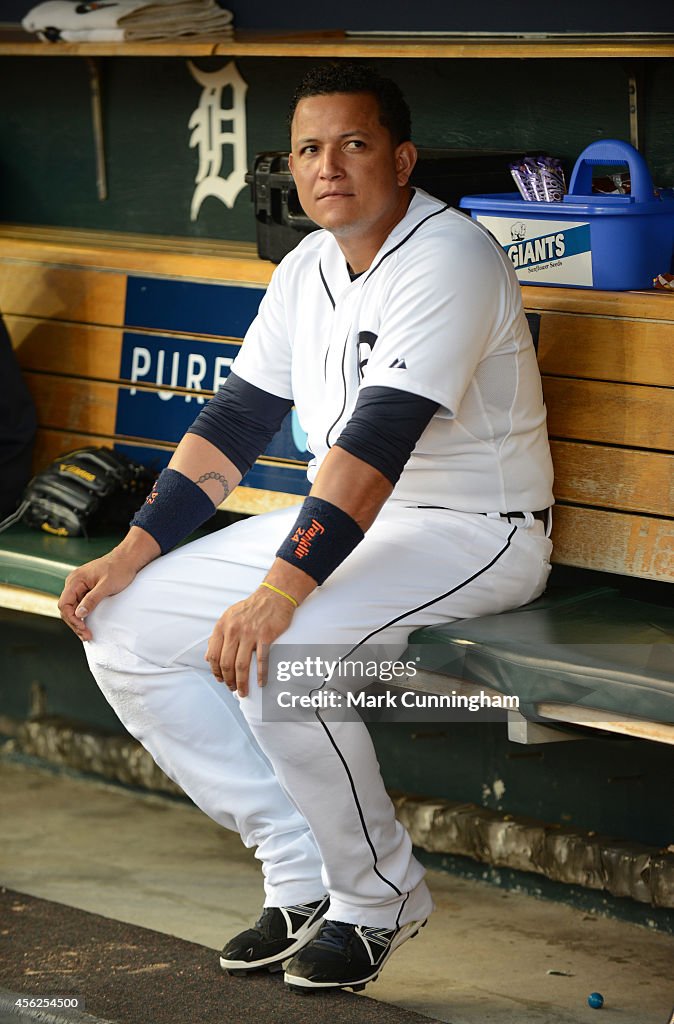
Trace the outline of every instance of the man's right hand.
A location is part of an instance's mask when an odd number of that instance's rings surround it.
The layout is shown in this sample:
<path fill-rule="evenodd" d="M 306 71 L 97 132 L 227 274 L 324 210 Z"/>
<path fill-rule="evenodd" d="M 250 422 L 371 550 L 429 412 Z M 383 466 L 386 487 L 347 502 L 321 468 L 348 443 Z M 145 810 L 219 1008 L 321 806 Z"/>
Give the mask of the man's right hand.
<path fill-rule="evenodd" d="M 109 553 L 80 567 L 69 574 L 57 606 L 64 621 L 82 641 L 92 640 L 92 634 L 85 621 L 87 617 L 104 598 L 121 592 L 132 582 L 139 570 L 160 554 L 159 544 L 145 531 L 134 526 L 121 544 Z"/>

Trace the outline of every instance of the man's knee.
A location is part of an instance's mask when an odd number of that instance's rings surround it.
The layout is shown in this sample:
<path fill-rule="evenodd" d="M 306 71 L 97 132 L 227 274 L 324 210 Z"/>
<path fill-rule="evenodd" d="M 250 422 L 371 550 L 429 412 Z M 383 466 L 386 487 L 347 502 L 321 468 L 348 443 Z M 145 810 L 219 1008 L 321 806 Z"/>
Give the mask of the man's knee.
<path fill-rule="evenodd" d="M 134 679 L 142 680 L 148 674 L 143 652 L 139 650 L 138 622 L 128 595 L 125 591 L 123 604 L 118 595 L 104 599 L 90 615 L 87 621 L 92 633 L 92 640 L 85 643 L 85 652 L 92 674 L 109 699 L 117 690 L 135 689 L 138 684 L 131 684 Z"/>
<path fill-rule="evenodd" d="M 153 709 L 156 703 L 158 668 L 137 653 L 124 641 L 104 641 L 95 637 L 84 645 L 91 672 L 100 690 L 129 732 L 141 740 L 153 718 Z"/>
<path fill-rule="evenodd" d="M 87 623 L 96 642 L 108 643 L 112 640 L 115 634 L 123 632 L 127 624 L 132 624 L 142 610 L 134 599 L 134 584 L 133 582 L 120 593 L 103 598 L 97 606 L 87 617 Z"/>

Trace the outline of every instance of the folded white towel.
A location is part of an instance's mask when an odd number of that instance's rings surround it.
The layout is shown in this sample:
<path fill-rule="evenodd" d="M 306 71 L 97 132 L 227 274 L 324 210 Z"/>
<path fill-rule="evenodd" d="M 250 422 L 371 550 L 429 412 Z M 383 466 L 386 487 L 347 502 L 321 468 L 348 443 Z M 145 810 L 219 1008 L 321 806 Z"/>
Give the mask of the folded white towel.
<path fill-rule="evenodd" d="M 46 0 L 30 10 L 21 22 L 25 30 L 51 41 L 62 39 L 68 41 L 121 41 L 127 39 L 147 39 L 209 34 L 225 36 L 231 34 L 233 16 L 231 12 L 222 8 L 213 0 L 92 0 L 88 2 L 73 2 L 69 0 Z"/>
<path fill-rule="evenodd" d="M 231 12 L 222 8 L 213 0 L 151 0 L 141 7 L 120 18 L 120 26 L 124 28 L 126 39 L 145 39 L 175 37 L 188 34 L 207 34 L 224 36 L 231 35 L 233 16 Z"/>

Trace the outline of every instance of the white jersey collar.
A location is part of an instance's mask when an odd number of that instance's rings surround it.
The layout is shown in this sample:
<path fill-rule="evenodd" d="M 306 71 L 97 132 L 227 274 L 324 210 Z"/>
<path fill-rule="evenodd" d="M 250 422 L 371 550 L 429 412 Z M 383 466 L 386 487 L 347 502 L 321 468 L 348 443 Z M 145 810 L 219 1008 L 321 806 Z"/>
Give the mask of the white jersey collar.
<path fill-rule="evenodd" d="M 405 215 L 394 227 L 366 271 L 352 282 L 349 275 L 345 258 L 334 236 L 324 230 L 324 240 L 320 250 L 320 263 L 323 276 L 335 301 L 342 294 L 345 288 L 362 284 L 375 267 L 394 249 L 398 247 L 415 228 L 431 215 L 444 209 L 447 205 L 419 189 L 415 189 L 414 194 Z"/>

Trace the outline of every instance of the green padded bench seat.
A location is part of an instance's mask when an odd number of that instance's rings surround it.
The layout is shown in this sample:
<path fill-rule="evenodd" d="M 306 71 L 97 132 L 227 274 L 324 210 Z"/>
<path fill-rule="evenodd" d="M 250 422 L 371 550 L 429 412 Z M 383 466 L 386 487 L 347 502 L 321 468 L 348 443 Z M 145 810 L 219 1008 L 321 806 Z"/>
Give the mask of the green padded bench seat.
<path fill-rule="evenodd" d="M 20 587 L 56 596 L 60 595 L 66 576 L 76 567 L 107 552 L 121 539 L 121 535 L 107 535 L 90 539 L 82 538 L 64 538 L 50 535 L 23 525 L 17 525 L 0 535 L 0 584 Z"/>
<path fill-rule="evenodd" d="M 563 720 L 594 725 L 599 711 L 609 727 L 613 719 L 631 718 L 663 725 L 666 731 L 674 725 L 674 607 L 633 598 L 612 587 L 573 588 L 552 586 L 536 601 L 513 611 L 416 630 L 410 637 L 421 673 L 430 673 L 438 693 L 453 679 L 519 698 L 521 712 L 529 719 L 557 717 L 552 706 L 575 708 L 575 718 L 564 716 Z"/>
<path fill-rule="evenodd" d="M 57 602 L 68 574 L 77 567 L 110 551 L 122 538 L 123 532 L 97 535 L 90 538 L 68 538 L 53 536 L 19 523 L 0 535 L 0 607 L 59 617 Z M 207 530 L 201 529 L 192 534 L 193 539 L 203 535 Z M 229 518 L 227 513 L 218 513 L 213 523 L 221 516 Z"/>
<path fill-rule="evenodd" d="M 57 537 L 19 524 L 0 534 L 0 607 L 58 617 L 57 600 L 67 576 L 73 569 L 86 562 L 107 552 L 121 539 L 121 535 L 106 535 L 90 539 Z"/>
<path fill-rule="evenodd" d="M 102 534 L 89 538 L 62 538 L 19 524 L 0 534 L 0 607 L 59 617 L 57 602 L 68 574 L 77 567 L 110 551 L 122 539 L 123 533 Z M 204 528 L 195 532 L 190 539 L 195 539 L 208 531 Z"/>

